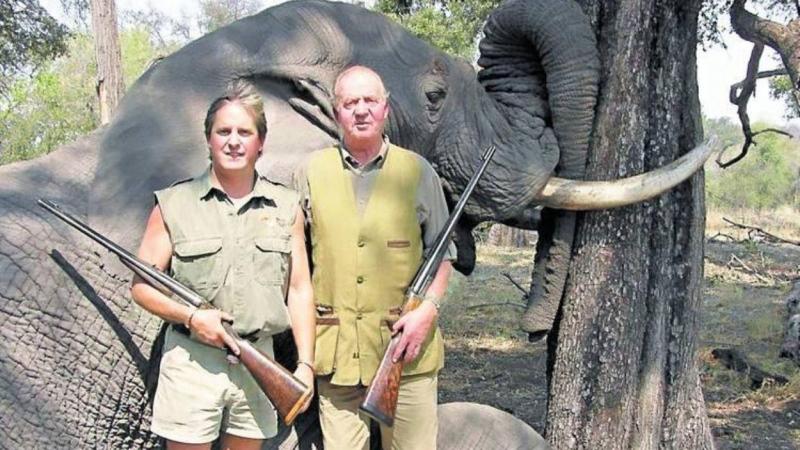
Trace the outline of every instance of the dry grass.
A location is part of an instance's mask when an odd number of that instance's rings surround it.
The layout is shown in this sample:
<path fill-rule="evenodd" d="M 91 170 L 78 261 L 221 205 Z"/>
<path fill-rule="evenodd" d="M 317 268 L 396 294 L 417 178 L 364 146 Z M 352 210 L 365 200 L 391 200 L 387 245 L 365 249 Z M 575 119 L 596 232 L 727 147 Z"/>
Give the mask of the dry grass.
<path fill-rule="evenodd" d="M 778 357 L 785 318 L 784 300 L 792 279 L 800 277 L 800 246 L 746 240 L 746 233 L 739 234 L 721 221 L 723 215 L 735 221 L 761 227 L 774 234 L 800 240 L 800 212 L 782 210 L 759 217 L 756 213 L 709 214 L 708 237 L 719 231 L 735 235 L 736 242 L 709 241 L 706 246 L 705 272 L 706 276 L 699 341 L 701 379 L 709 415 L 718 449 L 800 449 L 800 369 L 792 362 Z M 478 264 L 472 276 L 454 275 L 451 279 L 448 299 L 443 306 L 440 322 L 446 341 L 446 366 L 440 377 L 440 401 L 473 401 L 488 404 L 511 412 L 541 432 L 543 425 L 546 394 L 544 373 L 545 343 L 530 344 L 517 326 L 523 308 L 515 305 L 523 303 L 522 294 L 503 274 L 507 273 L 523 287 L 529 288 L 533 248 L 514 249 L 482 245 L 478 249 Z M 768 385 L 753 391 L 748 376 L 725 368 L 709 355 L 714 347 L 734 347 L 761 369 L 787 377 L 791 381 L 784 386 Z"/>

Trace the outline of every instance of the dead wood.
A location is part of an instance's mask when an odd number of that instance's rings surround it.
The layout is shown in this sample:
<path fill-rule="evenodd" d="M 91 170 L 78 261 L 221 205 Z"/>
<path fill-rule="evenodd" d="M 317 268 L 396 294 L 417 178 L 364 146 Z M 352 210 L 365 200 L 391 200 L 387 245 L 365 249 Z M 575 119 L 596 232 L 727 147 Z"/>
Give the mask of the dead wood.
<path fill-rule="evenodd" d="M 782 385 L 788 383 L 788 379 L 784 376 L 767 372 L 750 363 L 744 356 L 735 349 L 725 348 L 716 348 L 712 350 L 712 355 L 727 368 L 747 375 L 751 379 L 751 389 L 760 389 L 765 383 L 773 383 Z"/>
<path fill-rule="evenodd" d="M 509 273 L 505 272 L 502 274 L 507 278 L 508 278 L 511 283 L 525 295 L 527 296 L 529 292 L 525 289 L 518 283 L 513 279 Z"/>
<path fill-rule="evenodd" d="M 727 218 L 723 217 L 724 221 L 734 226 L 739 228 L 748 230 L 751 232 L 756 232 L 762 234 L 766 240 L 777 242 L 781 242 L 800 246 L 800 241 L 784 238 L 778 236 L 768 232 L 761 228 L 749 225 L 741 224 L 733 221 Z"/>

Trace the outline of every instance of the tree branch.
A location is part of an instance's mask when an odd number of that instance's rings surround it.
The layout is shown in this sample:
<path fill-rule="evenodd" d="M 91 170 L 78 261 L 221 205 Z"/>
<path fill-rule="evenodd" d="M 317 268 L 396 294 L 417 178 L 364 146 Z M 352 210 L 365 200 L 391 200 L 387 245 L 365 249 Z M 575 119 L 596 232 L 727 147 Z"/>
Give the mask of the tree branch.
<path fill-rule="evenodd" d="M 753 133 L 750 127 L 750 122 L 747 113 L 747 104 L 750 98 L 754 93 L 756 79 L 785 74 L 789 76 L 793 87 L 793 94 L 798 98 L 798 89 L 800 81 L 800 21 L 792 20 L 786 25 L 759 17 L 745 9 L 746 0 L 734 0 L 730 8 L 731 23 L 734 30 L 741 38 L 753 43 L 754 47 L 748 64 L 747 75 L 743 81 L 731 86 L 729 97 L 731 102 L 736 105 L 745 140 L 740 153 L 729 161 L 722 162 L 722 151 L 715 161 L 720 167 L 726 168 L 745 157 L 751 145 L 757 144 L 753 139 L 758 133 Z M 776 70 L 758 73 L 758 65 L 765 45 L 771 47 L 781 56 L 784 66 L 783 70 Z M 767 129 L 759 132 L 777 132 L 781 134 L 789 135 L 783 131 L 772 129 Z M 793 0 L 796 6 L 800 15 L 800 0 Z"/>
<path fill-rule="evenodd" d="M 716 348 L 712 350 L 712 356 L 722 363 L 727 368 L 744 374 L 750 378 L 751 382 L 751 388 L 756 389 L 760 388 L 766 383 L 774 383 L 780 385 L 787 384 L 789 380 L 784 376 L 767 372 L 752 364 L 746 357 L 736 350 L 731 348 Z"/>
<path fill-rule="evenodd" d="M 513 279 L 509 273 L 506 272 L 502 274 L 509 279 L 509 281 L 523 293 L 523 295 L 528 295 L 528 291 L 526 290 L 519 284 Z"/>
<path fill-rule="evenodd" d="M 731 22 L 734 31 L 743 39 L 755 43 L 759 43 L 770 46 L 780 53 L 781 44 L 785 41 L 786 26 L 777 22 L 762 18 L 746 10 L 745 7 L 746 0 L 734 0 L 730 10 Z"/>
<path fill-rule="evenodd" d="M 772 48 L 780 55 L 785 68 L 795 90 L 797 90 L 800 82 L 800 20 L 792 20 L 786 25 L 773 21 L 765 19 L 751 13 L 745 9 L 746 0 L 734 0 L 730 10 L 731 21 L 733 29 L 741 38 L 756 44 L 766 45 Z M 795 1 L 800 16 L 800 1 Z"/>
<path fill-rule="evenodd" d="M 739 154 L 727 161 L 722 161 L 725 151 L 724 147 L 715 160 L 719 167 L 726 168 L 734 164 L 742 159 L 746 156 L 751 145 L 756 144 L 754 137 L 762 133 L 769 132 L 773 132 L 791 137 L 791 135 L 785 131 L 773 128 L 768 128 L 754 133 L 751 128 L 747 107 L 750 98 L 754 95 L 756 86 L 756 79 L 784 74 L 786 71 L 781 69 L 761 72 L 758 71 L 759 63 L 761 57 L 765 46 L 761 43 L 755 43 L 751 53 L 746 76 L 744 80 L 731 86 L 729 93 L 729 101 L 737 106 L 737 112 L 745 139 Z"/>
<path fill-rule="evenodd" d="M 782 69 L 777 69 L 760 72 L 757 74 L 756 78 L 760 79 L 764 78 L 768 78 L 776 76 L 788 75 L 788 71 L 784 68 Z"/>
<path fill-rule="evenodd" d="M 783 238 L 770 233 L 758 227 L 747 225 L 737 223 L 727 218 L 723 217 L 724 221 L 734 226 L 742 229 L 755 231 L 762 234 L 771 240 L 800 246 L 800 241 Z"/>

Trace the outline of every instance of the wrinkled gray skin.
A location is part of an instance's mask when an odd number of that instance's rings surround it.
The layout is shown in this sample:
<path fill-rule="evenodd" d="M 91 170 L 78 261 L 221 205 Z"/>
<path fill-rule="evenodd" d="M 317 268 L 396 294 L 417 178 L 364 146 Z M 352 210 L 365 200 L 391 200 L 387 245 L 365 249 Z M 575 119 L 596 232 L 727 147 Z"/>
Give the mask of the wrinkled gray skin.
<path fill-rule="evenodd" d="M 566 177 L 581 177 L 593 119 L 599 65 L 591 29 L 575 4 L 562 1 L 508 1 L 488 21 L 477 78 L 471 67 L 430 47 L 380 16 L 350 5 L 313 1 L 288 3 L 239 21 L 192 43 L 155 65 L 131 87 L 110 126 L 36 161 L 0 167 L 0 321 L 3 339 L 0 343 L 0 442 L 11 447 L 36 448 L 86 447 L 101 443 L 113 448 L 148 447 L 156 442 L 148 430 L 149 396 L 156 378 L 159 322 L 128 300 L 129 273 L 102 250 L 34 205 L 37 197 L 49 197 L 128 249 L 136 249 L 152 202 L 152 191 L 202 171 L 209 162 L 201 127 L 206 108 L 231 80 L 249 78 L 264 96 L 269 129 L 265 154 L 257 168 L 277 181 L 288 182 L 293 170 L 310 151 L 336 142 L 328 97 L 336 74 L 351 64 L 368 65 L 380 73 L 392 95 L 388 134 L 395 143 L 423 154 L 441 175 L 448 200 L 455 203 L 487 144 L 500 148 L 466 212 L 458 234 L 460 271 L 469 272 L 474 265 L 474 245 L 468 232 L 477 223 L 488 220 L 531 225 L 537 222 L 532 198 L 554 172 Z M 559 236 L 571 237 L 574 215 L 556 213 L 548 228 L 561 252 L 568 252 L 569 242 L 558 243 Z M 312 425 L 310 415 L 301 421 L 301 435 Z"/>

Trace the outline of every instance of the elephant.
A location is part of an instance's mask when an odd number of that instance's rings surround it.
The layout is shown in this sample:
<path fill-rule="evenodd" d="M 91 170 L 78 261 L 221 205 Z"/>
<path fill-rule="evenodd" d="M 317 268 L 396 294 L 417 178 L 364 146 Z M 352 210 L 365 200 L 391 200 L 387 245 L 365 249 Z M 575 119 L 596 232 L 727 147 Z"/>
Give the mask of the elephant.
<path fill-rule="evenodd" d="M 699 148 L 657 173 L 612 182 L 582 181 L 599 86 L 600 65 L 593 30 L 577 4 L 570 0 L 509 0 L 489 17 L 480 46 L 479 72 L 466 62 L 438 51 L 379 14 L 352 5 L 316 0 L 299 0 L 272 7 L 195 40 L 147 70 L 129 90 L 110 124 L 44 157 L 0 168 L 0 306 L 3 342 L 0 346 L 0 443 L 22 448 L 65 448 L 70 447 L 151 448 L 159 442 L 149 431 L 149 402 L 157 375 L 162 323 L 131 303 L 127 292 L 131 275 L 119 262 L 36 206 L 36 198 L 50 198 L 125 248 L 136 248 L 153 201 L 152 191 L 203 171 L 209 160 L 201 129 L 206 107 L 233 80 L 248 79 L 263 96 L 269 129 L 258 171 L 275 181 L 290 185 L 293 171 L 312 152 L 338 141 L 330 94 L 337 73 L 353 64 L 367 65 L 380 73 L 390 93 L 390 118 L 386 133 L 394 143 L 423 155 L 440 174 L 448 203 L 455 204 L 488 144 L 499 149 L 461 219 L 456 234 L 459 270 L 468 274 L 476 264 L 471 229 L 487 220 L 541 230 L 536 268 L 542 289 L 526 314 L 528 331 L 540 332 L 550 325 L 535 322 L 557 308 L 557 280 L 564 268 L 546 269 L 547 265 L 562 265 L 569 252 L 575 211 L 634 203 L 669 189 L 700 167 L 708 152 Z M 309 414 L 295 429 L 294 439 L 315 433 Z M 448 408 L 480 418 L 485 409 Z M 457 442 L 443 434 L 442 442 Z"/>

